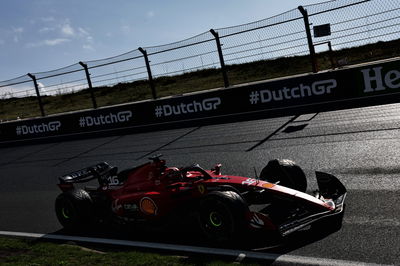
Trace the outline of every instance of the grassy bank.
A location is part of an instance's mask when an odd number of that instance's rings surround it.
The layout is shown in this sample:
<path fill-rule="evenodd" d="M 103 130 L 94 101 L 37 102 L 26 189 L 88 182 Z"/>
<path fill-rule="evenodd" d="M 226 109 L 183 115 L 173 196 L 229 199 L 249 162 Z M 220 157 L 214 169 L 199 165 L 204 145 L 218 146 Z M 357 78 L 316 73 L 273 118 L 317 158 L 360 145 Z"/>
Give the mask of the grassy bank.
<path fill-rule="evenodd" d="M 281 58 L 273 60 L 265 60 L 244 64 L 227 66 L 228 77 L 231 85 L 280 77 L 303 73 L 311 72 L 310 60 L 309 56 L 296 56 L 294 57 Z M 220 70 L 216 69 L 209 69 L 179 75 L 170 77 L 162 77 L 155 79 L 155 84 L 158 97 L 177 95 L 185 93 L 223 87 L 223 80 Z M 138 81 L 130 83 L 121 83 L 111 87 L 99 87 L 95 88 L 95 96 L 99 107 L 142 100 L 147 99 L 151 99 L 151 92 L 147 81 Z M 345 61 L 349 64 L 353 64 L 400 56 L 400 40 L 386 42 L 381 42 L 364 46 L 336 51 L 332 55 L 335 62 L 340 61 Z M 44 107 L 46 114 L 51 114 L 92 108 L 92 104 L 89 93 L 86 89 L 81 91 L 69 94 L 43 97 Z M 25 98 L 13 98 L 0 100 L 0 120 L 13 120 L 18 117 L 23 118 L 40 116 L 40 111 L 36 97 L 27 97 Z M 318 56 L 318 66 L 319 70 L 331 69 L 332 67 L 328 53 L 320 53 Z"/>
<path fill-rule="evenodd" d="M 79 246 L 72 243 L 66 244 L 59 244 L 34 240 L 24 240 L 0 237 L 0 264 L 3 265 L 93 265 L 230 265 L 235 261 L 224 260 L 216 258 L 212 256 L 188 256 L 165 254 L 158 254 L 150 252 L 136 251 L 132 248 L 114 247 L 113 248 L 87 247 Z M 246 266 L 251 264 L 244 263 Z"/>

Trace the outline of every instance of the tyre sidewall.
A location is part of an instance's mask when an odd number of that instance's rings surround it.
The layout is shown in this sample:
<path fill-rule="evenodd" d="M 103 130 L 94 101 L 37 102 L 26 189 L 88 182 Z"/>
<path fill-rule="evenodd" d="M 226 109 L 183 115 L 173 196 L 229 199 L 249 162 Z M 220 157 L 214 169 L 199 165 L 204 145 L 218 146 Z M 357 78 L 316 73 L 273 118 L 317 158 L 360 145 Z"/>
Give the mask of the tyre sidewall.
<path fill-rule="evenodd" d="M 216 243 L 226 243 L 230 241 L 239 239 L 243 232 L 245 227 L 245 214 L 247 206 L 244 202 L 240 195 L 233 191 L 213 191 L 202 199 L 199 204 L 198 219 L 200 228 L 208 240 L 210 240 Z"/>
<path fill-rule="evenodd" d="M 65 229 L 74 231 L 88 227 L 91 224 L 93 211 L 92 210 L 92 201 L 89 194 L 85 191 L 81 189 L 75 189 L 70 191 L 64 192 L 58 196 L 55 203 L 55 207 L 56 215 L 59 221 Z"/>

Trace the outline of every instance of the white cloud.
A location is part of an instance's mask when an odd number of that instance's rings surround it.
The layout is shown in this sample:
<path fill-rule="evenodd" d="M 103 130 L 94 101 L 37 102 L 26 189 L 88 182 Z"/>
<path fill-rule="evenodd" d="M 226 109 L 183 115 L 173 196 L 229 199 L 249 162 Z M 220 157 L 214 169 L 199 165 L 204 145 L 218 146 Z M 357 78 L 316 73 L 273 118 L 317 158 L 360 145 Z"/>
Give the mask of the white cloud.
<path fill-rule="evenodd" d="M 41 38 L 26 44 L 25 46 L 29 48 L 34 48 L 48 46 L 55 46 L 64 44 L 67 42 L 76 43 L 76 45 L 80 45 L 83 49 L 88 50 L 94 50 L 93 45 L 94 41 L 90 33 L 90 29 L 86 27 L 78 26 L 74 26 L 70 19 L 57 18 L 51 17 L 43 17 L 39 18 L 43 23 L 42 27 L 38 28 L 38 33 L 40 33 Z M 13 35 L 17 36 L 14 41 L 19 41 L 18 36 L 20 35 L 16 33 Z M 24 31 L 16 28 L 13 30 L 19 32 Z"/>
<path fill-rule="evenodd" d="M 70 41 L 69 39 L 61 38 L 56 38 L 58 39 L 54 39 L 44 40 L 39 42 L 33 43 L 29 43 L 26 45 L 28 48 L 32 48 L 46 46 L 54 46 L 62 44 Z"/>
<path fill-rule="evenodd" d="M 73 38 L 82 40 L 86 43 L 85 45 L 89 46 L 93 41 L 93 37 L 90 35 L 89 30 L 82 27 L 73 28 L 71 25 L 70 21 L 67 19 L 63 25 L 61 27 L 61 33 L 65 36 Z"/>
<path fill-rule="evenodd" d="M 13 41 L 16 43 L 18 43 L 20 39 L 20 37 L 24 31 L 24 28 L 20 27 L 13 27 L 12 30 L 13 34 L 14 32 Z"/>
<path fill-rule="evenodd" d="M 90 34 L 87 32 L 88 31 L 83 28 L 79 27 L 78 30 L 80 35 L 85 36 Z"/>
<path fill-rule="evenodd" d="M 21 33 L 25 30 L 21 27 L 16 27 L 18 28 L 13 28 L 13 32 L 16 33 Z"/>
<path fill-rule="evenodd" d="M 40 18 L 42 20 L 40 21 L 47 22 L 54 22 L 55 20 L 55 18 L 53 17 L 44 17 Z"/>
<path fill-rule="evenodd" d="M 39 33 L 45 33 L 50 32 L 55 30 L 55 28 L 49 27 L 46 27 L 39 29 Z"/>
<path fill-rule="evenodd" d="M 153 18 L 155 15 L 154 11 L 148 11 L 146 15 L 147 15 L 148 18 Z"/>
<path fill-rule="evenodd" d="M 75 31 L 69 23 L 67 23 L 61 26 L 61 30 L 62 34 L 63 34 L 67 36 L 75 36 Z"/>
<path fill-rule="evenodd" d="M 93 51 L 95 50 L 92 46 L 88 44 L 84 44 L 82 47 L 83 49 Z"/>
<path fill-rule="evenodd" d="M 57 45 L 70 41 L 69 39 L 57 38 L 59 39 L 46 40 L 45 39 L 44 44 L 48 46 L 53 46 Z"/>
<path fill-rule="evenodd" d="M 85 29 L 81 27 L 79 27 L 78 30 L 78 36 L 83 39 L 87 42 L 89 43 L 93 42 L 93 38 L 88 31 L 88 30 Z"/>
<path fill-rule="evenodd" d="M 40 92 L 40 95 L 43 96 L 47 95 L 47 90 L 44 85 L 43 83 L 39 82 L 38 83 L 38 88 Z"/>
<path fill-rule="evenodd" d="M 124 34 L 130 34 L 131 32 L 131 27 L 129 25 L 125 25 L 121 27 L 121 32 Z"/>

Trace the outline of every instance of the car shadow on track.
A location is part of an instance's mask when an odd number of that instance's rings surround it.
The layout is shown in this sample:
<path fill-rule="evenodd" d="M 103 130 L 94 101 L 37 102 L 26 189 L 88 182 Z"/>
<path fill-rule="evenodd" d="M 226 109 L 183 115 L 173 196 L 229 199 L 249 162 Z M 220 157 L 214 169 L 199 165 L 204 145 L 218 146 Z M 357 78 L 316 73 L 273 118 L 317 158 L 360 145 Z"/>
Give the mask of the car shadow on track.
<path fill-rule="evenodd" d="M 254 245 L 250 250 L 265 252 L 282 255 L 319 241 L 325 238 L 334 233 L 335 232 L 317 232 L 311 229 L 306 229 L 294 233 L 286 238 L 276 240 L 276 246 L 270 245 L 266 245 L 263 248 L 263 241 L 258 242 L 258 245 Z M 267 243 L 269 242 L 264 242 Z"/>
<path fill-rule="evenodd" d="M 218 243 L 205 239 L 199 231 L 192 228 L 185 228 L 181 227 L 172 229 L 156 228 L 158 229 L 141 227 L 134 229 L 128 229 L 124 228 L 109 230 L 88 230 L 72 233 L 62 229 L 50 234 L 86 237 L 101 238 L 123 240 L 178 245 L 184 245 L 198 247 L 220 248 L 225 249 L 244 250 L 263 253 L 270 253 L 280 256 L 318 241 L 333 233 L 331 232 L 317 232 L 311 229 L 304 229 L 296 232 L 287 237 L 283 238 L 267 234 L 251 233 L 235 241 L 231 241 L 227 243 Z"/>

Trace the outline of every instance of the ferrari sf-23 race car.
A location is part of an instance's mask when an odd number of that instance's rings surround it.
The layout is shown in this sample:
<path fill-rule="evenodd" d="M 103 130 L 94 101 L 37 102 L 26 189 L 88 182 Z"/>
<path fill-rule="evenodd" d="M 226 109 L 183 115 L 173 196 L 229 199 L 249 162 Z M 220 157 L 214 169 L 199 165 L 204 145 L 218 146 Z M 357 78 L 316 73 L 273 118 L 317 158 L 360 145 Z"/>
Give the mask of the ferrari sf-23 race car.
<path fill-rule="evenodd" d="M 307 188 L 307 179 L 301 168 L 292 161 L 277 159 L 269 161 L 259 175 L 253 178 L 222 174 L 220 163 L 210 170 L 205 170 L 198 165 L 180 168 L 166 166 L 166 161 L 155 155 L 151 161 L 140 166 L 121 171 L 105 162 L 60 177 L 58 186 L 63 192 L 56 198 L 55 209 L 58 219 L 65 229 L 73 230 L 91 227 L 95 225 L 126 225 L 130 227 L 143 223 L 148 224 L 161 224 L 169 217 L 181 217 L 185 215 L 194 214 L 197 229 L 208 239 L 219 242 L 230 241 L 241 235 L 252 230 L 275 234 L 284 237 L 303 228 L 309 227 L 332 232 L 340 229 L 344 211 L 344 202 L 347 192 L 343 184 L 334 176 L 321 172 L 315 172 L 319 189 L 311 194 L 305 193 Z M 84 183 L 97 178 L 99 186 L 78 188 L 78 183 Z"/>

